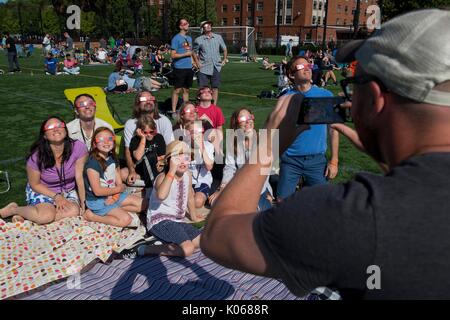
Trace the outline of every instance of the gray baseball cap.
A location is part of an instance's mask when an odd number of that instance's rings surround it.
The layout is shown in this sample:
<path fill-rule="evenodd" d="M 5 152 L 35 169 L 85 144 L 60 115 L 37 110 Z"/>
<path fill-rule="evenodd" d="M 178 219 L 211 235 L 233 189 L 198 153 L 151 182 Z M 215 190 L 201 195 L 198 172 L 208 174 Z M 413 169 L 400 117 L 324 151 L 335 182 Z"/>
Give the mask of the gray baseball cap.
<path fill-rule="evenodd" d="M 357 60 L 365 72 L 376 77 L 391 91 L 399 95 L 410 99 L 419 102 L 445 106 L 450 106 L 450 93 L 433 89 L 437 85 L 450 80 L 450 10 L 428 9 L 411 12 L 394 18 L 381 25 L 380 29 L 376 31 L 368 39 L 352 41 L 337 51 L 336 59 L 339 62 L 349 62 Z"/>

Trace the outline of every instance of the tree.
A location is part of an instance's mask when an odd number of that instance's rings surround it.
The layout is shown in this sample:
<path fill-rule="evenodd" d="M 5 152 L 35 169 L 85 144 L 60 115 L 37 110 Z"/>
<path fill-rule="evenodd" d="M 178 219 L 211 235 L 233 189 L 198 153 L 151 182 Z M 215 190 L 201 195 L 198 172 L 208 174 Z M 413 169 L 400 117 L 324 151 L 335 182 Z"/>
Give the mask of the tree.
<path fill-rule="evenodd" d="M 44 33 L 55 34 L 59 34 L 60 30 L 59 20 L 51 6 L 47 6 L 43 11 L 43 25 L 42 30 L 43 28 Z"/>
<path fill-rule="evenodd" d="M 21 32 L 20 31 L 20 26 L 18 21 L 18 17 L 13 13 L 13 10 L 10 10 L 8 7 L 4 6 L 3 7 L 2 11 L 0 11 L 0 15 L 2 16 L 2 19 L 0 19 L 0 29 L 4 31 L 8 31 L 12 34 Z"/>
<path fill-rule="evenodd" d="M 450 7 L 450 0 L 405 0 L 401 1 L 393 0 L 382 0 L 380 4 L 382 12 L 382 20 L 385 21 L 391 19 L 396 16 L 405 13 L 409 12 L 413 10 L 428 8 L 437 8 Z"/>
<path fill-rule="evenodd" d="M 96 16 L 95 12 L 83 12 L 82 10 L 81 15 L 81 30 L 84 35 L 89 35 L 93 33 L 96 29 L 95 16 Z"/>

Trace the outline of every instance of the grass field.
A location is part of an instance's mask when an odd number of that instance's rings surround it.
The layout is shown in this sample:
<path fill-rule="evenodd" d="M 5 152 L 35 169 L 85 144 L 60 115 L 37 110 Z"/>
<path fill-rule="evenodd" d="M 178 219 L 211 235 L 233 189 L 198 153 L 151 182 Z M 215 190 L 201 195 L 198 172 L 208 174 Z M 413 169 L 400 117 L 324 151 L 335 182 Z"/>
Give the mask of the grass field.
<path fill-rule="evenodd" d="M 26 182 L 25 163 L 24 158 L 28 151 L 31 144 L 37 136 L 41 122 L 49 115 L 59 115 L 68 122 L 73 119 L 74 114 L 63 94 L 64 89 L 69 88 L 92 86 L 106 86 L 108 75 L 112 72 L 113 66 L 87 66 L 81 68 L 81 74 L 77 76 L 46 76 L 43 71 L 43 58 L 37 51 L 34 56 L 27 58 L 21 58 L 19 62 L 23 72 L 20 74 L 0 76 L 0 170 L 8 170 L 12 184 L 11 190 L 5 194 L 0 194 L 0 208 L 12 200 L 25 205 L 25 198 L 24 191 Z M 255 96 L 263 90 L 270 90 L 275 89 L 276 77 L 273 72 L 260 69 L 260 64 L 253 63 L 247 64 L 241 63 L 232 58 L 222 71 L 222 83 L 219 104 L 223 111 L 227 120 L 226 128 L 232 111 L 242 106 L 250 107 L 255 113 L 256 121 L 256 128 L 260 127 L 275 104 L 276 100 L 272 99 L 259 99 Z M 379 172 L 378 166 L 368 157 L 358 152 L 346 139 L 342 137 L 340 146 L 339 159 L 339 175 L 333 182 L 340 182 L 348 180 L 360 171 Z M 131 116 L 134 94 L 127 95 L 109 95 L 108 98 L 120 116 L 124 121 Z M 154 93 L 160 102 L 171 96 L 171 88 Z M 6 54 L 0 50 L 0 68 L 7 71 Z M 326 88 L 336 93 L 340 91 L 338 87 L 330 86 Z M 281 61 L 281 57 L 270 57 L 276 62 Z M 0 193 L 4 188 L 3 180 L 0 184 Z"/>

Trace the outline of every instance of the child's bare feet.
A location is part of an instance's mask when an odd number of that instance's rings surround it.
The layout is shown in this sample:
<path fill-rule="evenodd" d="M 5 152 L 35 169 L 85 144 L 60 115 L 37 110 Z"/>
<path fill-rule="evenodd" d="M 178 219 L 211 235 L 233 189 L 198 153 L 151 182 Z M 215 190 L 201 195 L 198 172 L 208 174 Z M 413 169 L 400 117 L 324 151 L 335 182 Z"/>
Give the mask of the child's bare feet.
<path fill-rule="evenodd" d="M 0 209 L 0 218 L 7 218 L 14 214 L 15 209 L 18 207 L 17 203 L 13 202 L 4 207 L 5 208 Z"/>
<path fill-rule="evenodd" d="M 18 215 L 14 215 L 12 219 L 12 222 L 16 223 L 19 222 L 25 222 L 25 220 L 22 216 Z"/>

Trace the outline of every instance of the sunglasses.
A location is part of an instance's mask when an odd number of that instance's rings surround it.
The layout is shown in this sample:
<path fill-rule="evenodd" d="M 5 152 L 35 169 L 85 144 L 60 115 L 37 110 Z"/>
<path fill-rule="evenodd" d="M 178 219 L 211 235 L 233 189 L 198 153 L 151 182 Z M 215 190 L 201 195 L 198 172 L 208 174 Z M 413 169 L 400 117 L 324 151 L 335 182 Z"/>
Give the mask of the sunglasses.
<path fill-rule="evenodd" d="M 157 131 L 153 129 L 154 130 L 146 130 L 144 131 L 145 130 L 141 131 L 145 134 L 151 134 L 152 135 L 157 133 Z"/>
<path fill-rule="evenodd" d="M 81 109 L 89 107 L 96 107 L 96 103 L 93 101 L 82 101 L 84 102 L 81 102 L 77 105 L 77 109 Z"/>
<path fill-rule="evenodd" d="M 197 108 L 193 108 L 195 109 L 187 109 L 183 110 L 182 114 L 191 113 L 196 113 L 198 112 Z"/>
<path fill-rule="evenodd" d="M 243 116 L 239 117 L 238 122 L 240 123 L 249 121 L 253 121 L 254 119 L 254 115 L 250 115 L 248 116 Z"/>
<path fill-rule="evenodd" d="M 99 137 L 95 139 L 96 143 L 98 143 L 113 142 L 114 140 L 114 136 L 109 136 L 105 137 Z"/>
<path fill-rule="evenodd" d="M 174 158 L 179 159 L 181 161 L 191 161 L 191 156 L 186 154 L 182 154 L 174 156 Z"/>
<path fill-rule="evenodd" d="M 184 23 L 179 24 L 182 26 L 189 25 L 189 22 L 186 22 Z"/>
<path fill-rule="evenodd" d="M 300 70 L 312 70 L 314 66 L 313 64 L 297 64 L 295 67 L 295 68 L 297 71 Z"/>
<path fill-rule="evenodd" d="M 44 128 L 44 131 L 47 131 L 59 128 L 64 128 L 66 127 L 64 123 L 62 122 L 57 122 L 59 123 L 55 123 L 48 125 L 47 124 Z"/>
<path fill-rule="evenodd" d="M 156 98 L 152 96 L 149 98 L 145 97 L 141 97 L 139 98 L 139 102 L 155 101 L 156 101 Z"/>

